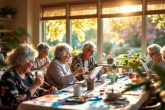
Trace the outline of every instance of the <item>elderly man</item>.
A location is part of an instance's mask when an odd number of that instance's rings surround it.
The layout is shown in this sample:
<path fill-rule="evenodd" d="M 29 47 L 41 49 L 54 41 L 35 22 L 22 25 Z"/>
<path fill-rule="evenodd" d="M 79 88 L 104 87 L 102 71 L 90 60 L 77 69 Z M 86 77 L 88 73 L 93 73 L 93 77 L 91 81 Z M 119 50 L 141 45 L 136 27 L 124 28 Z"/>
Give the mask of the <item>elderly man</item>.
<path fill-rule="evenodd" d="M 72 49 L 72 46 L 71 48 L 68 44 L 64 43 L 61 43 L 63 44 L 57 44 L 55 51 L 55 57 L 51 62 L 47 70 L 47 72 L 45 76 L 46 81 L 50 84 L 53 85 L 54 85 L 59 89 L 65 88 L 65 87 L 69 86 L 69 84 L 74 82 L 75 81 L 76 81 L 75 77 L 88 71 L 87 70 L 87 69 L 83 67 L 78 68 L 74 73 L 72 73 L 68 64 L 68 61 L 69 63 L 71 57 L 71 53 L 70 53 Z"/>
<path fill-rule="evenodd" d="M 84 67 L 88 68 L 88 71 L 90 71 L 94 69 L 94 67 L 98 66 L 95 62 L 93 58 L 94 49 L 96 48 L 95 44 L 94 43 L 90 41 L 87 41 L 83 44 L 82 49 L 82 53 L 81 53 L 73 58 L 72 62 L 71 67 L 72 72 L 76 71 L 78 68 L 79 67 Z M 79 80 L 80 81 L 85 79 L 83 75 L 80 75 L 76 77 L 78 81 Z M 105 73 L 107 70 L 103 68 L 102 71 L 102 73 Z"/>

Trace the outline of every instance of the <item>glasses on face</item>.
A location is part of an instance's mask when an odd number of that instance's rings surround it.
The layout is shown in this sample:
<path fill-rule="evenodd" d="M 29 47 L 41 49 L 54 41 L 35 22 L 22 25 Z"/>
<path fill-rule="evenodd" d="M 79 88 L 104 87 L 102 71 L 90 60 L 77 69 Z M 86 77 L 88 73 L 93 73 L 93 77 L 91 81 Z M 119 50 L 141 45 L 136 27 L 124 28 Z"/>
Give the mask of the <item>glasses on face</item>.
<path fill-rule="evenodd" d="M 92 53 L 94 53 L 94 50 L 89 48 L 87 48 L 88 51 Z"/>
<path fill-rule="evenodd" d="M 155 55 L 157 53 L 155 52 L 149 54 L 150 56 L 151 57 Z"/>

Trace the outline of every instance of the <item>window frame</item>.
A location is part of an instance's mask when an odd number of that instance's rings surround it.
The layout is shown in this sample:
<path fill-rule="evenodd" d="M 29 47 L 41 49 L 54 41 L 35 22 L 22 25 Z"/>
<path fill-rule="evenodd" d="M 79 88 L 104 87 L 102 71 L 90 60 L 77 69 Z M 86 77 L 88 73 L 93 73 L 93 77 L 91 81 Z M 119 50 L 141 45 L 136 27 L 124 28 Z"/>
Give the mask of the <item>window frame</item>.
<path fill-rule="evenodd" d="M 101 18 L 105 18 L 122 17 L 135 16 L 140 15 L 142 18 L 142 34 L 141 43 L 142 41 L 141 48 L 142 52 L 141 50 L 142 55 L 146 56 L 147 36 L 147 28 L 146 17 L 147 15 L 156 14 L 165 14 L 165 9 L 159 10 L 147 10 L 147 5 L 151 2 L 158 3 L 156 2 L 161 2 L 165 4 L 165 1 L 161 0 L 137 0 L 134 2 L 139 1 L 141 1 L 142 9 L 142 11 L 132 12 L 126 14 L 121 13 L 107 14 L 102 14 L 102 6 L 103 2 L 111 1 L 113 2 L 117 0 L 92 0 L 86 1 L 78 0 L 80 1 L 75 1 L 65 2 L 53 4 L 54 6 L 61 5 L 65 5 L 66 7 L 66 16 L 54 17 L 49 18 L 49 17 L 43 19 L 41 15 L 41 22 L 45 21 L 43 20 L 61 19 L 66 19 L 66 43 L 70 44 L 71 42 L 71 37 L 70 33 L 71 27 L 71 20 L 74 19 L 92 18 L 97 18 L 97 50 L 98 54 L 97 59 L 97 63 L 103 63 L 102 52 L 103 54 L 103 19 Z M 71 16 L 70 13 L 70 6 L 74 4 L 82 4 L 82 3 L 86 4 L 91 3 L 96 3 L 97 5 L 97 9 L 96 7 L 97 13 L 94 15 L 89 15 L 75 16 Z M 42 33 L 43 36 L 42 40 L 45 41 L 44 34 Z M 44 28 L 44 24 L 43 22 L 42 24 L 42 28 Z M 49 5 L 52 6 L 52 4 L 46 4 L 48 7 Z M 45 4 L 44 5 L 40 5 L 42 10 L 42 6 L 45 6 Z M 44 31 L 46 30 L 42 29 L 43 31 L 41 32 L 46 32 Z M 131 1 L 129 0 L 124 0 L 125 1 Z M 120 2 L 120 0 L 118 0 L 119 4 Z M 123 0 L 121 0 L 122 2 Z"/>

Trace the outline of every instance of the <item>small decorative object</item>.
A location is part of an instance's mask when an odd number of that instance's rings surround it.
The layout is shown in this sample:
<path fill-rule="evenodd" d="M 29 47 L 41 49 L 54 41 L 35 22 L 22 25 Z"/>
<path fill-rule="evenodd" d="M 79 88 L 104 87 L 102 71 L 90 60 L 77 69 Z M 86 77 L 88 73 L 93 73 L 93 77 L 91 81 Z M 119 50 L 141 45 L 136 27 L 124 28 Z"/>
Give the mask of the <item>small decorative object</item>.
<path fill-rule="evenodd" d="M 1 14 L 3 17 L 12 18 L 16 15 L 16 9 L 14 8 L 8 7 L 4 7 L 2 8 L 1 9 Z"/>
<path fill-rule="evenodd" d="M 113 88 L 112 91 L 110 93 L 106 93 L 106 97 L 105 101 L 108 102 L 113 102 L 117 101 L 120 96 L 120 94 L 116 93 L 115 94 Z"/>

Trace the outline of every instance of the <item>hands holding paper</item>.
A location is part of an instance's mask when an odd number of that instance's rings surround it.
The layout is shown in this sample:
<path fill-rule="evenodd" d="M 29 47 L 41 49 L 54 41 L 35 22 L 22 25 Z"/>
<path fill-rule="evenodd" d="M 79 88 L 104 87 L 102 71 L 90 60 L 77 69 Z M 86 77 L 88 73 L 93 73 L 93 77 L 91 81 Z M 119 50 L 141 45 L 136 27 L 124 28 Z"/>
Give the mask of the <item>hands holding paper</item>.
<path fill-rule="evenodd" d="M 83 74 L 90 71 L 88 71 L 88 68 L 84 67 L 79 67 L 77 71 L 75 73 L 75 77 L 81 74 Z"/>

